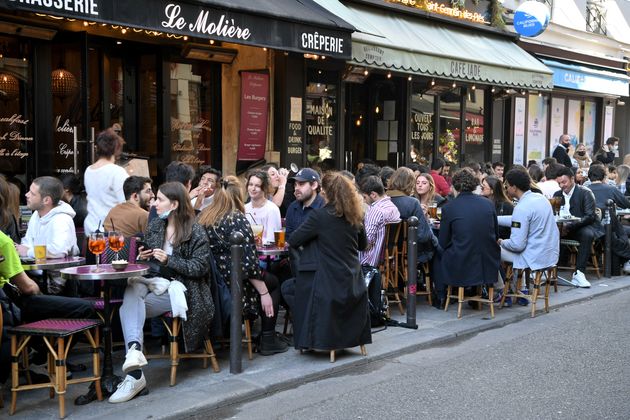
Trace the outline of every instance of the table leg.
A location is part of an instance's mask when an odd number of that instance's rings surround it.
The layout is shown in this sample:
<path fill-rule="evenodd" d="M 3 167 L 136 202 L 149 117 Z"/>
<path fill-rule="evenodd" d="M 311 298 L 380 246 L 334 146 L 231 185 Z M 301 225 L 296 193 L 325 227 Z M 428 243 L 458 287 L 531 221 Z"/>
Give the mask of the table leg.
<path fill-rule="evenodd" d="M 101 380 L 101 388 L 103 397 L 108 397 L 116 391 L 118 383 L 121 383 L 121 378 L 113 374 L 112 349 L 111 322 L 111 289 L 108 282 L 104 280 L 103 285 L 104 307 L 103 315 L 104 319 L 103 329 L 104 349 L 104 359 Z M 87 393 L 78 397 L 75 401 L 75 405 L 83 405 L 88 403 L 97 399 L 96 391 L 94 387 L 94 383 L 92 383 Z"/>

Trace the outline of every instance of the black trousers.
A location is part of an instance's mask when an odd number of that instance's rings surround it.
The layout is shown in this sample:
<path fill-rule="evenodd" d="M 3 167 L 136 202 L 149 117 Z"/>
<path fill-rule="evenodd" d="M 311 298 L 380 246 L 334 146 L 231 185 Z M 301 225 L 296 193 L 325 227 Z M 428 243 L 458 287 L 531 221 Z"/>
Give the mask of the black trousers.
<path fill-rule="evenodd" d="M 587 263 L 591 253 L 591 248 L 596 235 L 595 229 L 591 226 L 585 226 L 569 233 L 568 237 L 572 239 L 577 240 L 580 244 L 576 258 L 576 270 L 580 270 L 584 274 L 586 271 Z"/>

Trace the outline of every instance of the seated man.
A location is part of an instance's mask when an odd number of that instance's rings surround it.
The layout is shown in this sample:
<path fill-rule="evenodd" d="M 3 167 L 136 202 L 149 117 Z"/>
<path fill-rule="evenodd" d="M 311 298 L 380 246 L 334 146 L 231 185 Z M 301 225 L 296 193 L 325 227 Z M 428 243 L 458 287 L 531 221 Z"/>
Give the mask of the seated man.
<path fill-rule="evenodd" d="M 513 263 L 514 269 L 526 269 L 537 270 L 551 267 L 557 264 L 559 253 L 559 234 L 551 205 L 545 197 L 530 190 L 530 179 L 526 172 L 520 170 L 512 169 L 506 175 L 507 193 L 510 198 L 519 200 L 512 214 L 511 232 L 510 239 L 498 240 L 501 247 L 501 260 Z"/>
<path fill-rule="evenodd" d="M 104 226 L 107 231 L 117 231 L 127 238 L 134 236 L 145 231 L 146 229 L 149 212 L 150 204 L 154 197 L 151 185 L 151 178 L 136 176 L 130 176 L 123 182 L 123 189 L 126 201 L 117 205 L 110 210 L 105 219 Z"/>
<path fill-rule="evenodd" d="M 46 244 L 46 258 L 62 258 L 78 254 L 76 235 L 73 219 L 75 212 L 70 205 L 60 199 L 64 193 L 62 182 L 54 177 L 45 176 L 34 179 L 26 195 L 27 207 L 34 212 L 28 224 L 27 231 L 20 245 L 16 245 L 19 255 L 33 258 L 35 245 Z"/>
<path fill-rule="evenodd" d="M 96 318 L 91 303 L 83 299 L 66 297 L 41 295 L 38 285 L 26 274 L 22 268 L 19 257 L 10 238 L 0 231 L 0 253 L 4 258 L 0 263 L 0 287 L 5 288 L 9 282 L 19 290 L 21 297 L 20 302 L 15 302 L 21 310 L 21 321 L 25 323 L 51 318 Z M 6 380 L 10 369 L 10 354 L 7 335 L 3 334 L 2 350 L 0 354 L 0 384 Z M 37 373 L 45 374 L 46 351 L 44 346 L 39 343 L 34 343 L 38 352 L 32 357 L 31 370 Z"/>
<path fill-rule="evenodd" d="M 497 242 L 498 238 L 498 223 L 494 204 L 486 198 L 472 193 L 479 184 L 479 180 L 473 171 L 468 168 L 464 168 L 455 173 L 452 179 L 456 197 L 443 206 L 439 236 L 439 249 L 434 263 L 436 288 L 436 292 L 442 307 L 446 297 L 446 286 L 461 287 L 468 287 L 484 285 L 493 285 L 498 290 L 503 288 L 503 282 L 499 275 L 500 255 L 500 248 Z"/>
<path fill-rule="evenodd" d="M 59 179 L 48 176 L 35 178 L 26 194 L 27 207 L 34 212 L 28 224 L 27 232 L 19 245 L 15 245 L 20 256 L 33 258 L 35 245 L 46 245 L 46 258 L 62 258 L 79 254 L 74 221 L 75 211 L 69 204 L 61 200 L 64 193 L 63 184 Z M 55 275 L 47 288 L 50 294 L 60 294 L 65 285 L 65 281 Z M 40 275 L 42 272 L 33 272 L 32 275 Z"/>
<path fill-rule="evenodd" d="M 555 192 L 554 197 L 562 197 L 562 205 L 561 214 L 567 213 L 580 219 L 574 222 L 563 223 L 561 235 L 580 242 L 576 259 L 576 270 L 570 283 L 578 287 L 590 287 L 590 283 L 585 278 L 586 265 L 591 252 L 593 241 L 603 236 L 605 232 L 596 213 L 596 204 L 594 195 L 589 189 L 576 184 L 572 170 L 568 168 L 561 168 L 556 174 L 561 191 Z"/>
<path fill-rule="evenodd" d="M 606 168 L 601 164 L 594 164 L 590 166 L 588 173 L 588 177 L 591 182 L 588 188 L 593 192 L 597 207 L 602 210 L 602 215 L 606 211 L 608 199 L 612 199 L 618 208 L 630 208 L 630 202 L 627 197 L 622 194 L 620 190 L 615 187 L 608 184 L 607 181 Z"/>

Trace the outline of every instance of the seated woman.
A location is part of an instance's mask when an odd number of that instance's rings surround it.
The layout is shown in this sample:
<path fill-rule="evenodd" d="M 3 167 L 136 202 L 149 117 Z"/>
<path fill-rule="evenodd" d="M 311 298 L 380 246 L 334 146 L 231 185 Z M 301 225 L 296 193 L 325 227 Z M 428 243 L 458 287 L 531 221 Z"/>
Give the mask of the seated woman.
<path fill-rule="evenodd" d="M 503 216 L 512 215 L 514 206 L 505 194 L 504 185 L 496 176 L 487 176 L 481 183 L 482 188 L 481 191 L 481 195 L 486 197 L 493 202 L 497 216 Z M 511 229 L 509 226 L 499 226 L 499 239 L 507 239 L 510 237 Z"/>
<path fill-rule="evenodd" d="M 297 266 L 295 289 L 295 303 L 293 307 L 294 343 L 296 349 L 336 350 L 371 343 L 371 335 L 367 292 L 357 251 L 365 249 L 367 242 L 363 226 L 363 201 L 350 181 L 338 172 L 328 172 L 322 180 L 322 195 L 326 201 L 325 207 L 314 209 L 304 223 L 290 236 L 290 246 L 297 249 L 303 246 Z"/>
<path fill-rule="evenodd" d="M 127 352 L 123 368 L 126 377 L 108 401 L 112 403 L 118 403 L 130 400 L 146 387 L 146 381 L 141 368 L 148 363 L 142 352 L 143 338 L 143 328 L 146 318 L 158 316 L 169 311 L 183 319 L 183 341 L 186 352 L 191 352 L 202 346 L 203 340 L 208 333 L 214 312 L 214 308 L 208 276 L 210 268 L 208 260 L 210 256 L 207 236 L 202 227 L 195 223 L 195 215 L 186 188 L 180 182 L 171 182 L 160 185 L 156 199 L 157 217 L 150 222 L 145 233 L 146 248 L 140 246 L 138 260 L 150 260 L 156 268 L 151 278 L 131 278 L 125 292 L 123 303 L 120 309 L 120 316 Z"/>
<path fill-rule="evenodd" d="M 280 291 L 277 278 L 269 276 L 263 282 L 258 259 L 252 230 L 244 214 L 244 207 L 242 199 L 242 189 L 240 181 L 235 176 L 227 176 L 220 181 L 214 194 L 213 204 L 203 210 L 199 217 L 199 223 L 205 228 L 210 240 L 210 247 L 218 268 L 229 287 L 231 279 L 231 251 L 230 236 L 235 232 L 241 232 L 244 236 L 242 268 L 244 278 L 243 287 L 243 310 L 246 315 L 261 315 L 261 327 L 262 333 L 259 352 L 262 356 L 288 351 L 288 345 L 277 337 L 275 330 L 278 308 L 280 300 Z"/>
<path fill-rule="evenodd" d="M 251 201 L 245 204 L 245 213 L 250 224 L 259 225 L 263 225 L 263 236 L 262 243 L 266 244 L 275 242 L 274 231 L 282 229 L 281 217 L 279 207 L 267 198 L 267 193 L 270 188 L 270 183 L 268 173 L 261 171 L 254 171 L 248 175 L 247 192 Z"/>
<path fill-rule="evenodd" d="M 435 183 L 433 177 L 427 173 L 421 173 L 416 178 L 415 189 L 413 194 L 420 202 L 422 209 L 426 213 L 428 207 L 434 204 L 441 207 L 447 201 L 443 197 L 436 193 Z"/>

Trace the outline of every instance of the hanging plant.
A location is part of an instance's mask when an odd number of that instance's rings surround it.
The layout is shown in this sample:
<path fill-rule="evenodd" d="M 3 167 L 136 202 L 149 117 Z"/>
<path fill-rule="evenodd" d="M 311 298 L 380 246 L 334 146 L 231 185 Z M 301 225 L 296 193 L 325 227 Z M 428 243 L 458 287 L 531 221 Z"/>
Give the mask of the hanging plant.
<path fill-rule="evenodd" d="M 501 29 L 505 29 L 505 21 L 503 17 L 505 11 L 505 7 L 497 0 L 490 0 L 488 7 L 488 13 L 490 16 L 490 21 L 491 25 L 497 28 Z"/>

